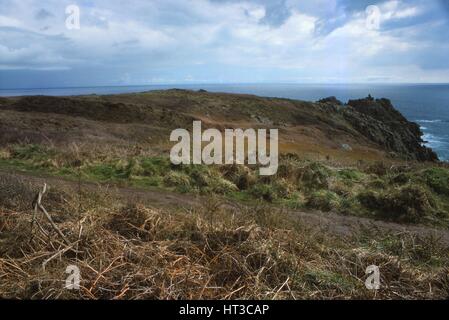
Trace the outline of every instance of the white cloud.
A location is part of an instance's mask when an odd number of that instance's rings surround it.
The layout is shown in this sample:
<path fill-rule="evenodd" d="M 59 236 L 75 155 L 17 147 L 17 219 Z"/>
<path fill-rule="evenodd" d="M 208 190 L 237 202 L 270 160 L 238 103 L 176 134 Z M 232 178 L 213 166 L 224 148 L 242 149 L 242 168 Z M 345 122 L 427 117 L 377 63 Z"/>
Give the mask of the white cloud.
<path fill-rule="evenodd" d="M 95 67 L 120 68 L 118 81 L 130 83 L 144 77 L 141 73 L 148 69 L 147 79 L 169 79 L 177 78 L 181 81 L 212 77 L 218 81 L 223 78 L 220 72 L 227 73 L 227 66 L 238 68 L 272 69 L 279 79 L 344 79 L 348 81 L 380 77 L 395 79 L 407 78 L 413 69 L 419 79 L 425 78 L 425 71 L 420 66 L 420 61 L 402 61 L 401 56 L 411 57 L 416 50 L 425 47 L 430 50 L 441 45 L 427 37 L 422 37 L 422 26 L 409 26 L 401 31 L 386 29 L 368 30 L 365 25 L 365 10 L 360 10 L 350 13 L 342 12 L 338 0 L 313 2 L 294 0 L 285 1 L 285 5 L 289 13 L 276 25 L 261 22 L 268 17 L 268 10 L 263 1 L 229 1 L 133 0 L 132 5 L 123 6 L 121 1 L 100 0 L 92 1 L 81 7 L 81 30 L 69 30 L 65 28 L 65 7 L 70 1 L 8 0 L 0 17 L 0 69 L 74 69 L 89 66 Z M 425 11 L 419 0 L 411 2 L 388 0 L 380 4 L 382 25 L 419 17 Z M 317 28 L 324 18 L 333 23 L 333 28 L 323 35 L 318 35 Z M 439 76 L 449 80 L 442 71 L 429 74 L 429 78 L 434 79 Z M 45 19 L 38 19 L 38 12 L 46 12 Z M 163 68 L 170 74 L 153 74 Z M 396 59 L 396 66 L 392 66 L 391 59 Z M 189 69 L 178 74 L 177 69 Z M 134 75 L 134 70 L 138 70 L 139 76 Z M 445 28 L 436 24 L 433 28 Z"/>
<path fill-rule="evenodd" d="M 18 20 L 17 19 L 1 15 L 0 16 L 0 27 L 14 27 L 19 28 L 17 27 L 22 27 L 22 23 Z"/>
<path fill-rule="evenodd" d="M 384 3 L 384 4 L 380 6 L 381 15 L 381 19 L 383 22 L 391 20 L 409 18 L 414 17 L 422 13 L 423 9 L 417 6 L 410 6 L 406 4 L 406 2 L 391 0 L 393 1 L 388 1 Z"/>

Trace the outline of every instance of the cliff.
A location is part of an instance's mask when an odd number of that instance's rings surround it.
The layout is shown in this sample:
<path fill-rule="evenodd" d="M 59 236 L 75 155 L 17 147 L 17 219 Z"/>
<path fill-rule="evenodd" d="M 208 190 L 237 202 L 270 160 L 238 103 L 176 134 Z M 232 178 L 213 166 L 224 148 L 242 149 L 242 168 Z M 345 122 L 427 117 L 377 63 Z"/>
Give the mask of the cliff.
<path fill-rule="evenodd" d="M 436 153 L 423 145 L 424 141 L 422 139 L 423 134 L 418 124 L 409 121 L 397 110 L 393 106 L 390 100 L 384 98 L 380 99 L 375 99 L 370 96 L 366 98 L 355 100 L 349 100 L 347 104 L 344 108 L 335 108 L 335 112 L 340 112 L 343 116 L 352 126 L 356 130 L 362 135 L 383 148 L 407 159 L 423 161 L 434 161 L 438 160 Z M 342 103 L 333 97 L 321 100 L 321 103 L 325 103 L 337 106 L 342 106 Z"/>

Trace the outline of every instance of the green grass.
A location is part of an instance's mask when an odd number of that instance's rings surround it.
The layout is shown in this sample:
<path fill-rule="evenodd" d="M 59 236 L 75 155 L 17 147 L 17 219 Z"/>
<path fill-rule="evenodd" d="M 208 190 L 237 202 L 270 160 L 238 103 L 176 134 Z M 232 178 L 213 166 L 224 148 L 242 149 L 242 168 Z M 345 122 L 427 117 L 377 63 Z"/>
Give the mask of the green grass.
<path fill-rule="evenodd" d="M 307 198 L 306 206 L 310 208 L 317 209 L 326 212 L 330 211 L 333 209 L 338 209 L 340 206 L 340 197 L 335 193 L 331 191 L 325 190 L 319 190 L 321 191 L 316 191 L 310 194 Z"/>
<path fill-rule="evenodd" d="M 354 183 L 361 182 L 362 180 L 365 176 L 365 174 L 355 169 L 353 169 L 347 168 L 349 169 L 344 169 L 337 171 L 336 176 L 341 180 L 348 184 L 352 184 Z"/>
<path fill-rule="evenodd" d="M 0 159 L 0 166 L 16 170 L 60 176 L 70 179 L 81 179 L 85 181 L 108 183 L 141 188 L 161 188 L 182 193 L 222 195 L 238 201 L 262 201 L 276 205 L 292 208 L 307 208 L 409 223 L 423 223 L 449 227 L 449 172 L 448 168 L 432 167 L 424 169 L 420 167 L 403 172 L 392 172 L 380 164 L 371 165 L 365 169 L 345 168 L 332 168 L 321 163 L 293 158 L 281 158 L 279 171 L 276 176 L 268 177 L 258 176 L 257 169 L 241 166 L 172 165 L 167 157 L 128 156 L 124 158 L 115 157 L 104 159 L 83 159 L 75 166 L 71 156 L 57 150 L 35 145 L 19 145 L 10 147 L 9 156 Z"/>
<path fill-rule="evenodd" d="M 433 189 L 436 193 L 449 196 L 449 170 L 441 168 L 431 168 L 423 171 L 422 175 L 425 181 L 429 187 Z"/>
<path fill-rule="evenodd" d="M 301 278 L 302 281 L 311 289 L 321 288 L 324 290 L 335 290 L 345 292 L 350 292 L 356 289 L 357 283 L 354 278 L 330 271 L 328 270 L 312 269 L 305 272 Z"/>

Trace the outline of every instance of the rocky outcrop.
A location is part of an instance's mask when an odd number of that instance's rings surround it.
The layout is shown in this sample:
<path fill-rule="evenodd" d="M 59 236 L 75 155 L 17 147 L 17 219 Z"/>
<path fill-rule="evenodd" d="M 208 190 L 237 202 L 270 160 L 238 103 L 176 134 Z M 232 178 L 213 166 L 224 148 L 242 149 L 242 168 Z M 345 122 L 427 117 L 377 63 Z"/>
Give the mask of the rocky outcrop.
<path fill-rule="evenodd" d="M 347 108 L 341 109 L 344 118 L 361 134 L 382 147 L 403 157 L 411 160 L 428 161 L 434 161 L 438 160 L 437 154 L 429 148 L 423 146 L 424 141 L 422 139 L 423 134 L 418 124 L 408 121 L 400 112 L 396 110 L 388 99 L 375 99 L 370 96 L 364 99 L 354 100 L 347 101 Z"/>
<path fill-rule="evenodd" d="M 318 103 L 323 103 L 335 105 L 339 105 L 340 106 L 344 104 L 334 96 L 330 96 L 332 97 L 329 97 L 319 100 Z"/>

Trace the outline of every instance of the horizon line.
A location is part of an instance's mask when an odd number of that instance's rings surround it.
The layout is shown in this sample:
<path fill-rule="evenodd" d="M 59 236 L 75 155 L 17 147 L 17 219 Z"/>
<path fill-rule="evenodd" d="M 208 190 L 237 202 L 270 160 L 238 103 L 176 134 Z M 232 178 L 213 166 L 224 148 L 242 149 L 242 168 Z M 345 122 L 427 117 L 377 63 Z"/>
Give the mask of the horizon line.
<path fill-rule="evenodd" d="M 109 88 L 132 87 L 171 86 L 202 86 L 237 85 L 449 85 L 449 82 L 305 82 L 301 83 L 297 82 L 234 82 L 216 83 L 212 82 L 208 83 L 202 82 L 196 83 L 171 83 L 149 84 L 144 84 L 100 85 L 71 86 L 51 87 L 28 87 L 6 88 L 0 88 L 0 91 L 4 91 L 11 90 L 9 91 L 22 90 L 43 90 L 66 89 L 74 89 L 97 88 Z"/>

